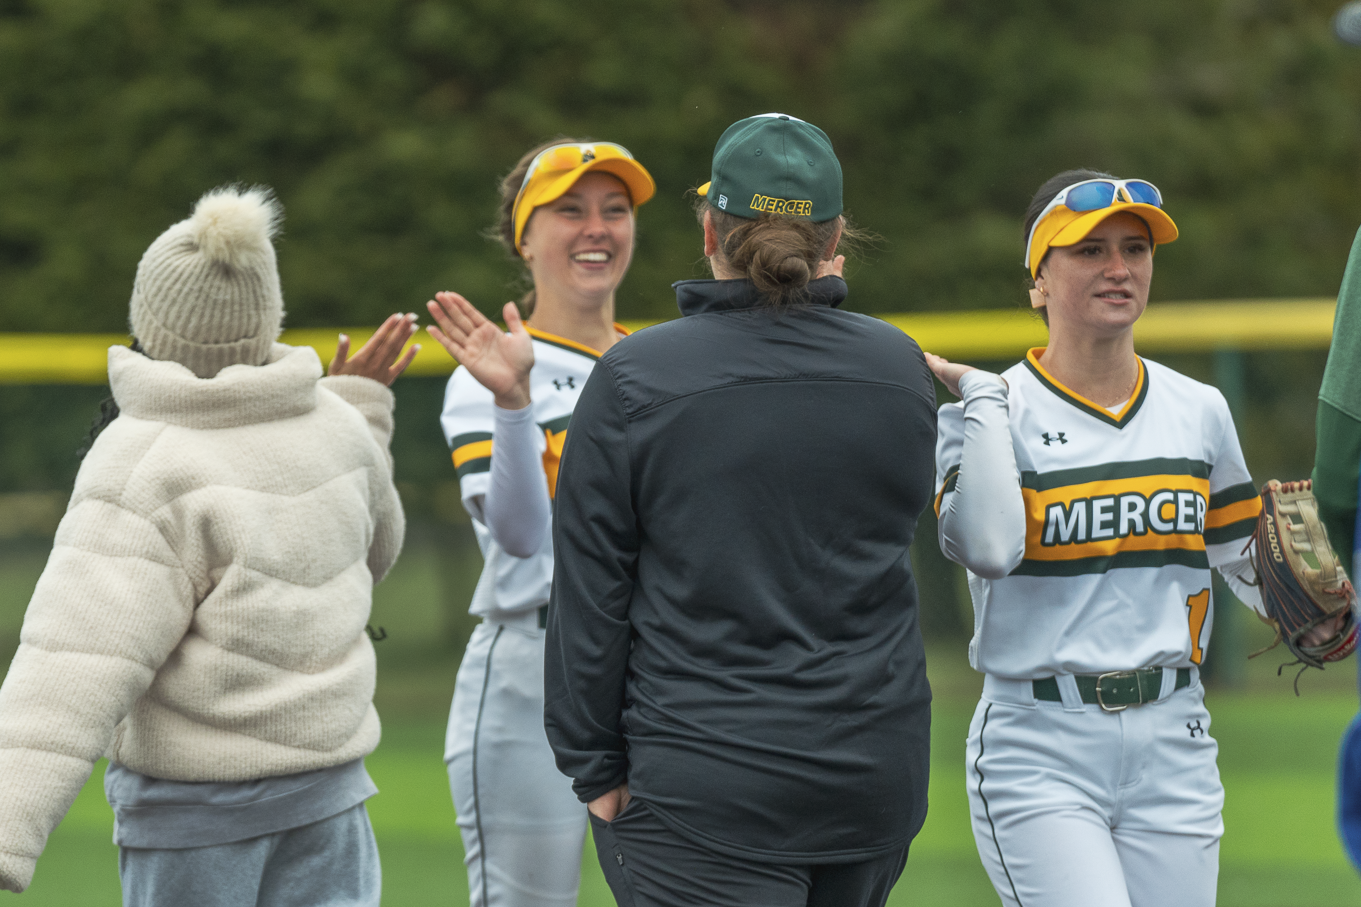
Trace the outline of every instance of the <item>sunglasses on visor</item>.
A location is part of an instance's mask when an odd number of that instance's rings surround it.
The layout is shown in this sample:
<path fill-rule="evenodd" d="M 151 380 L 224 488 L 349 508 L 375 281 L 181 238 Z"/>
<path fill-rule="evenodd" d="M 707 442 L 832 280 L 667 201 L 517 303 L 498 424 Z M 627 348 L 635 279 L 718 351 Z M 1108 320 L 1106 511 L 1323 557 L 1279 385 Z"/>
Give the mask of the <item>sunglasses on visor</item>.
<path fill-rule="evenodd" d="M 517 222 L 518 209 L 528 187 L 535 178 L 544 174 L 565 173 L 593 160 L 614 158 L 632 160 L 632 154 L 621 145 L 607 142 L 565 144 L 550 146 L 542 151 L 531 161 L 516 197 L 512 210 L 512 223 Z"/>
<path fill-rule="evenodd" d="M 622 146 L 614 143 L 601 142 L 595 143 L 555 145 L 541 151 L 531 162 L 528 168 L 518 194 L 523 194 L 525 189 L 535 177 L 544 173 L 567 172 L 595 159 L 616 158 L 633 159 L 632 154 Z"/>
<path fill-rule="evenodd" d="M 1059 192 L 1034 221 L 1027 237 L 1025 267 L 1030 269 L 1030 250 L 1039 224 L 1056 208 L 1065 206 L 1071 211 L 1080 213 L 1102 209 L 1118 202 L 1146 204 L 1162 208 L 1162 196 L 1157 187 L 1146 181 L 1134 179 L 1113 179 L 1097 178 L 1083 181 L 1070 185 Z"/>

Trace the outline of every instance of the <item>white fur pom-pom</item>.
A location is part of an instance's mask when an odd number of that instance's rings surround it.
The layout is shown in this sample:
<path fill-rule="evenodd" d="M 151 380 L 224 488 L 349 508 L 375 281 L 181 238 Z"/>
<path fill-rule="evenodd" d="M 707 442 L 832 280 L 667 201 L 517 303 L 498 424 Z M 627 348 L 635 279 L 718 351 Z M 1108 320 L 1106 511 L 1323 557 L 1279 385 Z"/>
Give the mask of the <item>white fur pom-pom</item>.
<path fill-rule="evenodd" d="M 189 220 L 190 231 L 202 254 L 210 260 L 233 266 L 242 266 L 255 256 L 268 249 L 282 222 L 282 208 L 269 190 L 263 187 L 244 188 L 236 186 L 224 186 L 210 191 L 199 200 Z"/>

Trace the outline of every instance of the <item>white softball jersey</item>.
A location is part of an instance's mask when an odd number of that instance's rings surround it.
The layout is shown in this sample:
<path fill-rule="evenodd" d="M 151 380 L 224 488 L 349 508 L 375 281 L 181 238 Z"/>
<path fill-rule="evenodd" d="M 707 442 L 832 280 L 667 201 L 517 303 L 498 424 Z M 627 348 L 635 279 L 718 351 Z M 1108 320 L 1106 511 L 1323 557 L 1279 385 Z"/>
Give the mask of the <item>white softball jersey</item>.
<path fill-rule="evenodd" d="M 538 552 L 527 558 L 507 556 L 485 525 L 482 502 L 489 486 L 494 406 L 493 394 L 475 380 L 462 365 L 455 370 L 447 387 L 441 425 L 452 452 L 464 505 L 472 517 L 474 530 L 484 557 L 484 568 L 470 606 L 470 614 L 493 619 L 538 608 L 548 602 L 553 569 L 551 532 L 546 533 Z M 535 360 L 529 379 L 534 419 L 540 429 L 539 447 L 551 497 L 555 493 L 558 467 L 571 414 L 581 390 L 599 355 L 585 346 L 529 327 Z"/>
<path fill-rule="evenodd" d="M 1133 396 L 1114 412 L 1080 396 L 1049 376 L 1039 362 L 1040 348 L 1002 374 L 1009 389 L 993 405 L 971 407 L 971 420 L 1008 420 L 1015 462 L 1011 488 L 1018 479 L 1023 521 L 988 520 L 986 526 L 959 519 L 953 511 L 955 493 L 970 478 L 961 468 L 966 430 L 965 402 L 943 405 L 939 414 L 936 510 L 947 555 L 975 544 L 979 537 L 1002 535 L 1001 548 L 1013 547 L 1020 557 L 1006 574 L 990 580 L 971 570 L 968 578 L 976 619 L 968 656 L 975 670 L 1003 678 L 1030 679 L 1158 666 L 1175 668 L 1201 665 L 1214 622 L 1210 567 L 1219 568 L 1239 598 L 1260 611 L 1252 564 L 1245 550 L 1262 504 L 1245 465 L 1227 403 L 1217 390 L 1156 363 L 1141 359 Z"/>

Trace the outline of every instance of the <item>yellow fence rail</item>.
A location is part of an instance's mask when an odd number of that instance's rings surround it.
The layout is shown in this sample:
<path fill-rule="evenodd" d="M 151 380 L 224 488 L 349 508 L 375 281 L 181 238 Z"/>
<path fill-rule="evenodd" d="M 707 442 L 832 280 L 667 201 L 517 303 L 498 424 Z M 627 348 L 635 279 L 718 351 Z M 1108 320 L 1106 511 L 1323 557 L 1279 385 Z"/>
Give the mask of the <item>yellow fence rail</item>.
<path fill-rule="evenodd" d="M 1330 343 L 1335 305 L 1334 299 L 1289 299 L 1281 300 L 1235 300 L 1154 304 L 1135 326 L 1136 347 L 1145 354 L 1206 352 L 1214 350 L 1326 349 Z M 1033 314 L 1020 310 L 981 310 L 947 313 L 911 313 L 879 316 L 912 336 L 926 350 L 960 361 L 1018 358 L 1030 347 L 1042 346 L 1048 341 L 1045 326 Z M 126 334 L 78 334 L 0 333 L 0 384 L 105 384 L 108 347 L 128 343 Z M 334 355 L 339 329 L 298 329 L 285 331 L 282 340 L 287 344 L 313 346 L 325 364 Z M 453 361 L 428 335 L 407 374 L 417 375 L 446 375 L 453 370 Z M 371 334 L 371 329 L 345 329 L 356 348 Z M 635 331 L 653 322 L 632 322 L 627 325 Z"/>

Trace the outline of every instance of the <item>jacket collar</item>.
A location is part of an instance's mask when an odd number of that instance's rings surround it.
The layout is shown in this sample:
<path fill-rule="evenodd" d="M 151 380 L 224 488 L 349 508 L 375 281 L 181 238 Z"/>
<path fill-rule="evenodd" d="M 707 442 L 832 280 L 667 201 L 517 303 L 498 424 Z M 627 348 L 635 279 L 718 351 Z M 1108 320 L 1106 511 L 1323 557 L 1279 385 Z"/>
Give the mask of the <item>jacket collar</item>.
<path fill-rule="evenodd" d="M 109 376 L 112 393 L 122 413 L 133 417 L 203 429 L 228 428 L 302 415 L 316 408 L 317 382 L 323 373 L 316 353 L 311 347 L 292 347 L 277 343 L 272 346 L 268 361 L 262 366 L 234 365 L 224 368 L 213 378 L 203 379 L 178 362 L 153 360 L 120 345 L 109 349 Z"/>
<path fill-rule="evenodd" d="M 677 294 L 677 303 L 682 315 L 687 315 L 755 308 L 762 304 L 759 294 L 750 280 L 742 279 L 720 280 L 710 279 L 681 280 L 672 285 Z M 848 295 L 847 285 L 841 277 L 829 276 L 811 281 L 808 285 L 808 298 L 805 304 L 837 307 Z"/>

